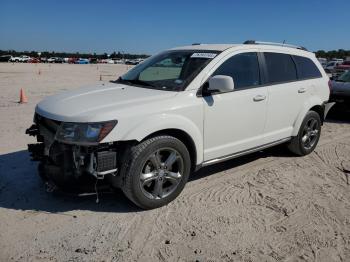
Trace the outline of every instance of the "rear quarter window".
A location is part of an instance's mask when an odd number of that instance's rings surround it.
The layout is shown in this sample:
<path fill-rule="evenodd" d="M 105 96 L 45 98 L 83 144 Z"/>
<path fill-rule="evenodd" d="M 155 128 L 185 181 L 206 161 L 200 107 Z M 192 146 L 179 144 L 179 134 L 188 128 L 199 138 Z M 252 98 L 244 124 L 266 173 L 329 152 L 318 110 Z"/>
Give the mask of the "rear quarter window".
<path fill-rule="evenodd" d="M 305 57 L 297 56 L 293 56 L 293 58 L 295 62 L 297 67 L 298 77 L 300 79 L 302 79 L 319 78 L 323 76 L 315 64 L 311 59 Z"/>

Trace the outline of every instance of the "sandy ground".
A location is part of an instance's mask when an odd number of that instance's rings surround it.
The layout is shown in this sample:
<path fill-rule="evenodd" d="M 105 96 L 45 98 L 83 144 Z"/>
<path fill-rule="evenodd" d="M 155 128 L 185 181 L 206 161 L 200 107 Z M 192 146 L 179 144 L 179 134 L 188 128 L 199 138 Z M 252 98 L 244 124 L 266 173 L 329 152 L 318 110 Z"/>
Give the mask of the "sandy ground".
<path fill-rule="evenodd" d="M 126 65 L 66 65 L 0 64 L 0 261 L 325 261 L 350 261 L 350 195 L 348 178 L 342 167 L 350 169 L 350 120 L 345 118 L 328 120 L 323 127 L 321 139 L 315 152 L 305 157 L 293 157 L 282 146 L 206 168 L 194 174 L 180 196 L 167 206 L 151 211 L 140 211 L 120 193 L 102 195 L 100 203 L 96 205 L 94 197 L 71 197 L 47 193 L 36 173 L 36 164 L 30 162 L 26 149 L 26 144 L 35 140 L 25 135 L 25 129 L 31 125 L 35 104 L 47 95 L 98 81 L 101 73 L 107 81 L 126 71 Z M 22 105 L 17 104 L 20 88 L 24 88 L 30 103 Z"/>

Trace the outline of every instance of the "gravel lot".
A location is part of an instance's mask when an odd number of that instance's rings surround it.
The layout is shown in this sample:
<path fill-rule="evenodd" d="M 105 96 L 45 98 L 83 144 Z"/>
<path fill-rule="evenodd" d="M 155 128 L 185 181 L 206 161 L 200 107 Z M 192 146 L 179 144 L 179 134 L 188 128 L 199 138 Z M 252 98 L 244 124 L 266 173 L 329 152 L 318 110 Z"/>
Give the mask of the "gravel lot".
<path fill-rule="evenodd" d="M 99 204 L 95 204 L 95 197 L 75 197 L 47 193 L 36 172 L 36 164 L 30 162 L 25 145 L 35 140 L 25 135 L 25 129 L 31 125 L 35 104 L 47 95 L 88 84 L 98 83 L 101 73 L 104 81 L 114 79 L 128 69 L 124 65 L 13 64 L 1 63 L 0 69 L 0 261 L 189 261 L 350 261 L 350 196 L 348 174 L 350 167 L 350 122 L 346 115 L 329 119 L 323 127 L 321 139 L 315 152 L 305 157 L 293 157 L 282 146 L 206 168 L 194 174 L 181 195 L 167 206 L 151 211 L 140 211 L 120 193 L 102 195 Z M 20 88 L 24 88 L 30 103 L 21 105 L 17 103 Z"/>

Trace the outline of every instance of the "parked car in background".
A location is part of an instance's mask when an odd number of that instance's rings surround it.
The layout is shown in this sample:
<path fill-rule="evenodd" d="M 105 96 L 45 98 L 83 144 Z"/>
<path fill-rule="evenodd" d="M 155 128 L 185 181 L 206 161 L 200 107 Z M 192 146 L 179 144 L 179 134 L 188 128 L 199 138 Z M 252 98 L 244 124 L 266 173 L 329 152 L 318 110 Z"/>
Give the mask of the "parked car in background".
<path fill-rule="evenodd" d="M 64 63 L 64 59 L 60 57 L 58 57 L 56 58 L 54 63 Z"/>
<path fill-rule="evenodd" d="M 330 61 L 334 61 L 342 63 L 344 62 L 344 59 L 336 58 L 334 58 Z"/>
<path fill-rule="evenodd" d="M 13 62 L 24 62 L 24 63 L 28 61 L 28 59 L 29 61 L 31 57 L 30 57 L 26 55 L 22 55 L 18 57 L 11 57 L 10 61 Z"/>
<path fill-rule="evenodd" d="M 89 60 L 91 64 L 97 64 L 98 63 L 98 59 L 96 58 L 90 58 Z"/>
<path fill-rule="evenodd" d="M 327 65 L 327 59 L 325 58 L 317 58 L 320 63 L 324 69 Z"/>
<path fill-rule="evenodd" d="M 57 57 L 51 57 L 47 59 L 47 62 L 50 63 L 54 63 Z"/>
<path fill-rule="evenodd" d="M 47 59 L 47 62 L 50 63 L 63 63 L 64 61 L 64 59 L 59 57 L 49 57 L 51 58 Z"/>
<path fill-rule="evenodd" d="M 10 55 L 3 55 L 1 56 L 0 57 L 0 62 L 9 62 L 11 60 L 12 56 Z"/>
<path fill-rule="evenodd" d="M 337 78 L 345 72 L 350 70 L 350 61 L 346 61 L 342 63 L 337 65 L 334 70 L 333 73 L 333 78 Z"/>
<path fill-rule="evenodd" d="M 68 59 L 68 63 L 70 64 L 74 64 L 78 59 L 79 58 L 72 57 Z"/>
<path fill-rule="evenodd" d="M 16 56 L 18 57 L 14 56 L 12 56 L 9 61 L 12 62 L 20 62 L 20 57 Z"/>
<path fill-rule="evenodd" d="M 332 61 L 328 62 L 326 66 L 324 68 L 327 73 L 332 73 L 335 68 L 337 65 L 343 63 L 340 61 Z"/>
<path fill-rule="evenodd" d="M 130 60 L 126 60 L 125 63 L 127 65 L 135 65 L 139 64 L 139 61 L 137 60 L 132 59 Z"/>
<path fill-rule="evenodd" d="M 26 62 L 31 63 L 40 63 L 40 60 L 37 58 L 33 57 L 31 58 Z"/>
<path fill-rule="evenodd" d="M 47 59 L 48 61 L 47 57 L 40 57 L 40 62 L 43 63 L 47 63 L 48 62 Z"/>
<path fill-rule="evenodd" d="M 330 100 L 339 103 L 343 103 L 350 107 L 350 71 L 347 71 L 342 74 L 336 79 L 331 82 L 331 89 Z"/>
<path fill-rule="evenodd" d="M 31 58 L 31 57 L 26 55 L 23 55 L 21 56 L 20 57 L 21 60 L 19 61 L 25 63 L 28 62 Z"/>
<path fill-rule="evenodd" d="M 76 63 L 74 64 L 89 64 L 89 59 L 84 58 L 80 58 L 74 62 Z"/>
<path fill-rule="evenodd" d="M 46 98 L 36 106 L 33 125 L 27 130 L 27 134 L 37 137 L 38 143 L 27 146 L 33 159 L 39 161 L 38 169 L 41 177 L 61 188 L 75 186 L 84 179 L 104 182 L 113 187 L 119 187 L 131 201 L 142 208 L 148 209 L 163 206 L 176 198 L 183 189 L 191 173 L 200 168 L 280 144 L 286 143 L 290 151 L 301 156 L 309 154 L 315 149 L 320 137 L 322 124 L 329 108 L 329 79 L 314 54 L 303 48 L 289 45 L 249 41 L 239 45 L 196 45 L 174 48 L 153 56 L 132 69 L 115 81 L 73 90 Z"/>
<path fill-rule="evenodd" d="M 114 60 L 114 64 L 124 64 L 124 61 L 121 59 L 112 59 Z"/>
<path fill-rule="evenodd" d="M 102 58 L 101 63 L 114 64 L 115 63 L 113 59 L 103 59 Z"/>

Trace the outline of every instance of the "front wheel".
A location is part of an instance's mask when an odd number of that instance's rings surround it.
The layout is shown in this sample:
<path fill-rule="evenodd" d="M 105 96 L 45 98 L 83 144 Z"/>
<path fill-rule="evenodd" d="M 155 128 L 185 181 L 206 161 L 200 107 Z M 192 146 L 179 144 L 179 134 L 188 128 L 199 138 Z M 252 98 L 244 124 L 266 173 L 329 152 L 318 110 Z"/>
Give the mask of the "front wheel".
<path fill-rule="evenodd" d="M 317 112 L 313 111 L 309 111 L 306 115 L 301 125 L 297 136 L 293 138 L 288 147 L 290 151 L 298 155 L 303 156 L 311 153 L 315 148 L 319 140 L 321 131 L 321 121 L 320 116 Z"/>
<path fill-rule="evenodd" d="M 188 179 L 191 168 L 191 162 L 189 153 L 186 147 L 181 141 L 174 137 L 168 136 L 158 136 L 146 140 L 138 145 L 132 147 L 128 151 L 121 169 L 122 189 L 127 197 L 138 206 L 144 209 L 150 209 L 159 207 L 167 204 L 176 198 L 182 191 Z"/>

